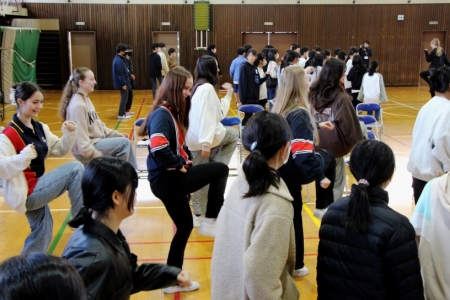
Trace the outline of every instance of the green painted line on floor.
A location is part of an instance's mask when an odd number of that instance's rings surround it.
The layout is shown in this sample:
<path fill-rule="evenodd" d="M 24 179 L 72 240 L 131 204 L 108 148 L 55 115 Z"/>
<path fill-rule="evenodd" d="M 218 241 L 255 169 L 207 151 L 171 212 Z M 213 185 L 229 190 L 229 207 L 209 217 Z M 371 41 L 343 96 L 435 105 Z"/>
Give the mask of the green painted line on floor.
<path fill-rule="evenodd" d="M 49 254 L 53 254 L 53 253 L 61 238 L 64 232 L 68 222 L 72 216 L 70 212 L 69 212 L 66 217 L 56 236 L 52 242 L 47 252 Z"/>

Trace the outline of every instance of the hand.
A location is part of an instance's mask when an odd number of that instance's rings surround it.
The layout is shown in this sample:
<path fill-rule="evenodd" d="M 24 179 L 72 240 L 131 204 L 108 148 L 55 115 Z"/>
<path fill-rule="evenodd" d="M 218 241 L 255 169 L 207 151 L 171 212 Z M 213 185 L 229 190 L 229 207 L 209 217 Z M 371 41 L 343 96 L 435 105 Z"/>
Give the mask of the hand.
<path fill-rule="evenodd" d="M 20 154 L 24 155 L 26 158 L 27 159 L 31 160 L 36 158 L 38 156 L 34 145 L 32 144 L 28 144 L 26 147 L 21 150 Z"/>
<path fill-rule="evenodd" d="M 322 129 L 326 129 L 330 131 L 334 129 L 335 125 L 331 122 L 329 121 L 325 121 L 327 122 L 323 122 L 319 123 L 319 128 Z"/>
<path fill-rule="evenodd" d="M 70 132 L 72 132 L 76 130 L 76 124 L 73 122 L 69 121 L 65 121 L 63 124 L 63 128 L 64 127 Z"/>
<path fill-rule="evenodd" d="M 187 171 L 185 167 L 184 166 L 180 169 L 178 170 L 181 171 L 183 173 L 187 173 Z M 168 168 L 168 170 L 169 170 L 169 169 Z"/>
<path fill-rule="evenodd" d="M 128 134 L 124 133 L 120 133 L 123 137 L 128 139 L 129 135 L 128 137 Z"/>
<path fill-rule="evenodd" d="M 210 147 L 208 146 L 203 145 L 202 148 L 202 154 L 201 152 L 202 157 L 207 158 L 210 156 Z"/>
<path fill-rule="evenodd" d="M 127 86 L 125 84 L 122 88 L 123 90 L 127 90 Z"/>
<path fill-rule="evenodd" d="M 135 76 L 133 74 L 129 77 L 133 80 L 135 80 Z"/>
<path fill-rule="evenodd" d="M 310 74 L 314 72 L 314 68 L 312 66 L 308 66 L 305 70 L 306 75 L 307 74 Z"/>
<path fill-rule="evenodd" d="M 187 287 L 191 286 L 192 282 L 191 281 L 190 276 L 188 272 L 184 270 L 183 270 L 178 274 L 177 279 L 178 285 L 185 287 Z"/>
<path fill-rule="evenodd" d="M 223 84 L 222 87 L 227 90 L 233 89 L 233 85 L 227 82 Z"/>
<path fill-rule="evenodd" d="M 323 189 L 327 189 L 330 186 L 331 182 L 328 178 L 325 178 L 320 181 L 320 185 Z"/>

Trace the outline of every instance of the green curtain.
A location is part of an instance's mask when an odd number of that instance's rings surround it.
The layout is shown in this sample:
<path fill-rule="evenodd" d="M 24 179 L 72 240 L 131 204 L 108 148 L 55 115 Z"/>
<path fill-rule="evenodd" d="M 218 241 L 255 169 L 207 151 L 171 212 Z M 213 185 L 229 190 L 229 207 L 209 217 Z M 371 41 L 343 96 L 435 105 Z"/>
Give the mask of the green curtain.
<path fill-rule="evenodd" d="M 36 83 L 36 59 L 38 44 L 40 36 L 40 31 L 35 29 L 21 29 L 16 31 L 16 37 L 14 47 L 15 52 L 13 60 L 13 82 L 17 82 L 30 81 Z M 31 66 L 25 62 L 31 63 L 34 66 Z"/>

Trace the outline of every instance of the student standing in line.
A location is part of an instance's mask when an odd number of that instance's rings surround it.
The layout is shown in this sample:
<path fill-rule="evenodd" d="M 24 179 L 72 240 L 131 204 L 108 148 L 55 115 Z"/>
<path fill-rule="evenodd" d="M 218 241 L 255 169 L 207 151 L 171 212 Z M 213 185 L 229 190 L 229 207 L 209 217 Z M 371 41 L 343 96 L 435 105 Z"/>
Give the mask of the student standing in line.
<path fill-rule="evenodd" d="M 286 122 L 281 116 L 266 111 L 262 111 L 255 114 L 249 121 L 244 130 L 242 139 L 244 148 L 250 152 L 243 163 L 236 180 L 234 180 L 218 219 L 217 235 L 215 241 L 211 265 L 211 299 L 218 300 L 257 299 L 269 299 L 298 300 L 300 295 L 293 277 L 295 258 L 295 241 L 294 236 L 292 198 L 287 187 L 277 171 L 287 160 L 290 154 L 290 135 L 289 128 Z"/>
<path fill-rule="evenodd" d="M 361 103 L 358 99 L 358 97 L 362 83 L 363 78 L 366 73 L 367 73 L 367 69 L 363 63 L 362 57 L 358 55 L 353 58 L 352 62 L 352 66 L 353 66 L 349 73 L 348 72 L 347 78 L 351 83 L 352 86 L 351 91 L 352 98 L 352 103 L 355 109 L 358 104 Z"/>
<path fill-rule="evenodd" d="M 128 101 L 129 91 L 131 88 L 130 78 L 130 74 L 124 54 L 126 49 L 126 45 L 122 44 L 118 44 L 116 48 L 117 55 L 114 58 L 112 67 L 113 71 L 113 77 L 114 89 L 119 89 L 121 94 L 121 98 L 119 106 L 118 119 L 130 119 L 130 115 L 126 115 L 126 105 Z"/>
<path fill-rule="evenodd" d="M 355 55 L 358 55 L 357 48 L 355 47 L 351 47 L 348 55 L 345 62 L 346 66 L 345 76 L 344 81 L 345 90 L 350 96 L 352 87 L 351 83 L 352 82 L 347 79 L 347 75 L 348 75 L 353 66 L 352 62 Z"/>
<path fill-rule="evenodd" d="M 254 65 L 257 66 L 260 78 L 259 104 L 264 108 L 265 108 L 268 101 L 268 89 L 266 85 L 267 80 L 270 75 L 265 73 L 263 69 L 263 67 L 268 64 L 267 63 L 264 53 L 258 53 Z"/>
<path fill-rule="evenodd" d="M 129 71 L 130 77 L 130 84 L 131 88 L 129 89 L 128 90 L 128 98 L 126 106 L 126 116 L 130 116 L 134 114 L 134 112 L 131 112 L 131 108 L 133 99 L 133 93 L 135 80 L 134 69 L 133 65 L 132 60 L 133 49 L 132 49 L 131 45 L 127 45 L 124 55 L 126 59 L 125 61 L 127 65 Z"/>
<path fill-rule="evenodd" d="M 218 68 L 218 74 L 221 78 L 222 74 L 221 70 L 216 53 L 217 52 L 216 45 L 214 44 L 210 44 L 209 46 L 208 44 L 207 50 L 204 55 L 211 56 L 215 58 L 217 62 Z"/>
<path fill-rule="evenodd" d="M 169 56 L 168 61 L 168 65 L 170 70 L 171 69 L 177 66 L 178 66 L 177 57 L 177 53 L 175 49 L 174 48 L 170 48 L 168 51 Z"/>
<path fill-rule="evenodd" d="M 70 162 L 56 168 L 49 172 L 45 172 L 45 160 L 50 156 L 63 157 L 69 152 L 76 137 L 77 127 L 74 122 L 67 121 L 62 124 L 63 137 L 59 138 L 52 133 L 47 125 L 34 120 L 42 109 L 44 98 L 42 89 L 33 82 L 22 82 L 14 87 L 14 99 L 17 104 L 17 111 L 9 125 L 5 128 L 0 136 L 0 176 L 3 180 L 4 197 L 6 204 L 19 213 L 24 213 L 28 220 L 31 232 L 26 239 L 21 254 L 27 254 L 33 252 L 45 252 L 50 244 L 52 237 L 53 220 L 50 212 L 49 203 L 61 195 L 67 190 L 69 194 L 72 215 L 76 215 L 82 204 L 82 195 L 80 189 L 81 177 L 85 168 L 78 162 Z"/>
<path fill-rule="evenodd" d="M 243 64 L 247 62 L 246 58 L 245 57 L 246 52 L 245 48 L 241 47 L 240 46 L 237 50 L 237 52 L 238 56 L 231 62 L 229 73 L 230 71 L 230 77 L 232 78 L 233 82 L 234 95 L 235 99 L 237 105 L 240 105 L 239 88 L 239 80 L 240 70 Z"/>
<path fill-rule="evenodd" d="M 259 104 L 259 100 L 260 78 L 258 70 L 254 63 L 257 57 L 257 53 L 255 49 L 251 48 L 246 52 L 247 63 L 242 64 L 239 77 L 239 91 L 241 103 L 242 105 L 251 104 Z M 246 122 L 249 120 L 252 115 L 251 113 L 246 113 L 242 121 L 242 125 L 245 126 Z"/>
<path fill-rule="evenodd" d="M 299 65 L 302 67 L 305 67 L 305 64 L 308 59 L 309 55 L 309 48 L 304 46 L 304 47 L 301 48 L 300 53 Z"/>
<path fill-rule="evenodd" d="M 95 78 L 93 72 L 87 68 L 82 67 L 74 70 L 73 74 L 65 86 L 61 99 L 59 111 L 59 117 L 64 121 L 70 121 L 76 123 L 78 128 L 75 142 L 72 148 L 72 153 L 77 160 L 84 164 L 89 163 L 93 158 L 104 156 L 110 156 L 117 157 L 129 162 L 136 168 L 136 161 L 135 154 L 127 134 L 123 134 L 109 128 L 102 122 L 96 111 L 94 106 L 89 97 L 89 93 L 93 92 L 96 84 Z"/>
<path fill-rule="evenodd" d="M 370 67 L 368 73 L 365 74 L 362 80 L 362 83 L 360 91 L 358 95 L 358 99 L 359 101 L 363 100 L 364 103 L 373 103 L 380 104 L 388 101 L 386 92 L 384 84 L 383 76 L 379 73 L 378 74 L 379 65 L 377 60 L 375 60 L 370 63 Z M 375 117 L 378 122 L 381 110 L 377 110 L 379 111 L 375 111 Z M 368 115 L 373 115 L 373 111 L 368 111 Z"/>
<path fill-rule="evenodd" d="M 309 96 L 312 112 L 316 122 L 324 122 L 329 121 L 334 123 L 335 127 L 333 131 L 323 130 L 319 130 L 320 143 L 317 148 L 330 151 L 336 156 L 336 164 L 335 181 L 333 191 L 334 195 L 334 199 L 339 199 L 342 195 L 346 182 L 346 176 L 344 158 L 358 142 L 363 140 L 363 134 L 361 125 L 355 113 L 355 111 L 348 96 L 343 90 L 341 86 L 345 77 L 345 67 L 344 63 L 337 59 L 332 58 L 325 63 L 320 76 L 311 86 Z"/>
<path fill-rule="evenodd" d="M 138 266 L 138 257 L 131 252 L 128 244 L 120 229 L 121 222 L 133 214 L 136 200 L 136 189 L 138 185 L 138 178 L 134 167 L 128 163 L 117 158 L 101 157 L 94 160 L 88 165 L 82 179 L 81 188 L 83 195 L 83 207 L 80 211 L 69 223 L 73 228 L 77 228 L 66 245 L 62 255 L 79 273 L 84 281 L 89 299 L 101 300 L 105 299 L 124 300 L 130 299 L 130 295 L 139 292 L 163 288 L 177 283 L 181 286 L 191 286 L 189 274 L 179 268 L 166 265 L 145 263 Z"/>
<path fill-rule="evenodd" d="M 269 102 L 275 98 L 278 84 L 278 80 L 277 76 L 278 70 L 279 67 L 277 62 L 276 62 L 279 58 L 279 53 L 277 49 L 273 48 L 269 50 L 267 58 L 267 69 L 266 74 L 272 78 L 270 81 L 271 85 L 267 86 L 267 81 L 266 79 L 267 95 L 267 99 Z"/>
<path fill-rule="evenodd" d="M 169 72 L 164 80 L 151 111 L 144 121 L 146 125 L 140 127 L 139 135 L 143 136 L 148 134 L 150 138 L 149 153 L 147 160 L 147 166 L 149 173 L 148 177 L 153 194 L 161 200 L 165 206 L 169 215 L 177 228 L 170 247 L 167 264 L 179 268 L 183 267 L 184 254 L 188 239 L 193 228 L 193 219 L 189 201 L 190 194 L 209 184 L 208 200 L 205 217 L 200 226 L 199 233 L 210 236 L 215 236 L 216 226 L 216 220 L 224 200 L 224 194 L 229 171 L 228 166 L 219 162 L 213 162 L 193 166 L 184 148 L 184 143 L 186 132 L 189 128 L 190 92 L 193 85 L 192 75 L 185 69 L 181 67 L 175 67 Z M 190 287 L 173 286 L 165 289 L 164 293 L 173 293 L 181 291 L 191 291 L 199 288 L 199 284 L 194 281 Z"/>
<path fill-rule="evenodd" d="M 412 173 L 413 180 L 412 185 L 414 193 L 414 197 L 416 204 L 427 182 L 444 174 L 450 171 L 450 89 L 450 67 L 443 67 L 438 70 L 432 69 L 430 80 L 432 87 L 438 94 L 427 102 L 420 110 L 416 119 L 414 126 L 412 138 L 412 145 L 409 160 L 407 167 L 408 171 Z"/>
<path fill-rule="evenodd" d="M 153 99 L 157 98 L 156 97 L 157 85 L 157 80 L 159 83 L 159 85 L 161 85 L 163 77 L 162 76 L 162 65 L 161 58 L 158 54 L 159 48 L 159 44 L 157 43 L 153 43 L 152 45 L 152 49 L 153 53 L 149 56 L 148 68 L 149 76 L 152 82 L 152 91 Z"/>
<path fill-rule="evenodd" d="M 167 62 L 167 58 L 165 54 L 166 48 L 166 44 L 164 43 L 159 43 L 159 48 L 157 54 L 159 55 L 161 59 L 162 71 L 161 70 L 162 75 L 162 79 L 164 79 L 164 78 L 168 71 L 169 73 L 169 67 Z"/>
<path fill-rule="evenodd" d="M 329 205 L 333 203 L 333 187 L 335 174 L 335 161 L 334 156 L 331 152 L 324 150 L 316 150 L 314 145 L 319 143 L 318 127 L 324 130 L 333 130 L 334 125 L 329 121 L 316 124 L 311 114 L 307 96 L 309 88 L 309 78 L 304 69 L 298 66 L 293 66 L 284 70 L 281 75 L 278 93 L 273 111 L 284 117 L 288 122 L 292 136 L 291 141 L 291 153 L 286 164 L 279 169 L 281 177 L 285 182 L 293 199 L 295 236 L 296 244 L 296 259 L 294 276 L 305 276 L 310 272 L 304 264 L 304 241 L 302 219 L 301 213 L 303 204 L 301 195 L 302 185 L 316 181 L 316 209 L 313 214 L 320 219 L 326 211 Z"/>
<path fill-rule="evenodd" d="M 377 299 L 423 300 L 424 296 L 420 267 L 414 229 L 408 219 L 388 206 L 389 196 L 385 190 L 391 181 L 395 170 L 395 159 L 394 154 L 388 145 L 376 140 L 365 140 L 354 147 L 351 154 L 349 164 L 350 170 L 358 183 L 352 185 L 350 195 L 338 200 L 330 206 L 322 219 L 319 235 L 319 241 L 317 261 L 317 291 L 319 300 L 352 299 Z M 422 261 L 423 265 L 430 261 Z"/>
<path fill-rule="evenodd" d="M 202 56 L 198 59 L 195 74 L 195 80 L 191 95 L 191 107 L 189 113 L 189 127 L 186 134 L 186 144 L 191 152 L 193 164 L 194 166 L 211 162 L 221 162 L 228 165 L 236 147 L 239 136 L 239 132 L 234 128 L 227 126 L 226 128 L 220 121 L 225 118 L 229 110 L 233 90 L 231 84 L 227 83 L 222 85 L 227 91 L 226 97 L 219 99 L 216 90 L 218 86 L 219 80 L 217 76 L 218 68 L 215 58 L 208 56 Z M 192 202 L 194 217 L 194 227 L 200 226 L 202 218 L 205 214 L 209 186 L 207 185 L 192 194 Z"/>
<path fill-rule="evenodd" d="M 420 77 L 427 82 L 430 87 L 430 91 L 431 97 L 435 97 L 435 91 L 431 82 L 429 78 L 430 74 L 430 69 L 438 69 L 444 66 L 450 66 L 450 63 L 444 51 L 440 45 L 439 39 L 435 38 L 431 41 L 430 45 L 432 49 L 431 53 L 428 53 L 428 49 L 424 49 L 425 54 L 426 58 L 426 61 L 430 63 L 429 69 L 421 72 Z"/>
<path fill-rule="evenodd" d="M 334 51 L 335 58 L 339 58 L 338 53 L 339 55 L 339 52 L 343 49 L 339 48 L 335 48 Z"/>

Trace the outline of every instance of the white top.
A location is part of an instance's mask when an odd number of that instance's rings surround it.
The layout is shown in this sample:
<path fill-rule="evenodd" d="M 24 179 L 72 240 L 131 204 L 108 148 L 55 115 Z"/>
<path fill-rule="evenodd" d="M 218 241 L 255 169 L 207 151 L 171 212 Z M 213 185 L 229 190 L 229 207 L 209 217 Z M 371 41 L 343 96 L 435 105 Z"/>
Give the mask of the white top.
<path fill-rule="evenodd" d="M 298 65 L 304 68 L 305 66 L 305 62 L 306 64 L 307 59 L 306 59 L 302 57 L 301 57 L 298 62 Z"/>
<path fill-rule="evenodd" d="M 361 88 L 358 96 L 358 100 L 364 99 L 364 103 L 372 103 L 379 104 L 382 102 L 386 102 L 388 101 L 384 84 L 383 78 L 381 74 L 375 72 L 372 76 L 369 76 L 369 73 L 367 73 L 363 76 Z"/>
<path fill-rule="evenodd" d="M 206 82 L 198 87 L 191 99 L 191 106 L 189 114 L 189 127 L 186 136 L 186 144 L 191 151 L 198 151 L 202 150 L 202 145 L 209 146 L 210 148 L 217 147 L 226 135 L 226 129 L 220 121 L 227 115 L 229 108 L 233 90 L 232 89 L 228 91 L 226 96 L 220 100 L 219 99 L 213 86 Z"/>
<path fill-rule="evenodd" d="M 259 100 L 267 99 L 268 95 L 267 93 L 267 89 L 266 82 L 265 82 L 261 84 L 260 83 L 260 87 Z M 260 78 L 264 78 L 265 76 L 269 76 L 264 73 L 263 69 L 258 67 L 258 71 L 260 76 Z"/>
<path fill-rule="evenodd" d="M 316 68 L 315 66 L 314 72 L 312 74 L 308 74 L 308 76 L 310 79 L 309 86 L 311 86 L 314 81 L 317 81 L 315 80 L 319 77 L 320 71 L 321 73 L 322 68 L 321 66 L 317 66 Z"/>
<path fill-rule="evenodd" d="M 347 80 L 347 76 L 352 68 L 353 67 L 352 63 L 352 59 L 349 59 L 346 64 L 346 70 L 344 82 L 345 89 L 351 88 L 352 86 L 352 82 Z"/>
<path fill-rule="evenodd" d="M 438 177 L 450 171 L 450 101 L 443 97 L 435 96 L 421 108 L 416 120 L 413 131 L 413 140 L 409 160 L 407 167 L 408 171 L 411 172 L 413 177 L 427 182 L 434 178 Z"/>

